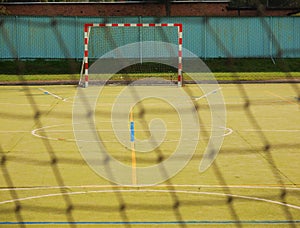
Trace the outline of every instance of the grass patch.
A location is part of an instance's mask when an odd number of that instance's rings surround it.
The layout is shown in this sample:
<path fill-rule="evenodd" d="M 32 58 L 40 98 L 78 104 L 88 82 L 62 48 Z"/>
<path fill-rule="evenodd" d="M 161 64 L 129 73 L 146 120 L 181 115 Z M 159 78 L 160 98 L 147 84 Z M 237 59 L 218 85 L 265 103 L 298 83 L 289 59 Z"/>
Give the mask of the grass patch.
<path fill-rule="evenodd" d="M 222 72 L 218 72 L 213 74 L 218 81 L 225 81 L 229 80 L 238 81 L 251 81 L 270 80 L 285 80 L 291 79 L 300 78 L 300 72 L 289 72 L 288 74 L 283 72 L 240 72 L 234 73 Z"/>
<path fill-rule="evenodd" d="M 300 79 L 300 72 L 289 72 L 288 74 L 283 72 L 239 72 L 235 73 L 223 72 L 217 72 L 212 74 L 218 82 L 226 81 L 260 81 L 279 80 Z M 6 75 L 0 74 L 0 82 L 21 82 L 44 81 L 79 81 L 79 75 L 60 74 L 56 74 L 50 75 L 51 74 L 39 75 L 21 75 L 23 76 L 15 75 Z M 139 74 L 117 74 L 113 76 L 111 80 L 130 80 L 136 80 L 144 78 L 154 77 L 163 78 L 167 80 L 176 81 L 178 76 L 176 74 L 162 73 L 158 74 L 148 73 L 141 73 Z M 203 74 L 203 75 L 197 73 L 195 77 L 202 81 L 208 80 L 212 80 L 211 75 Z M 192 80 L 188 75 L 184 74 L 184 80 Z"/>
<path fill-rule="evenodd" d="M 257 58 L 229 59 L 218 58 L 220 59 L 210 59 L 202 60 L 205 62 L 212 72 L 280 72 L 284 71 L 295 72 L 300 72 L 300 58 L 279 59 L 275 59 L 275 65 L 270 58 Z M 38 59 L 36 60 L 29 60 L 21 61 L 17 60 L 13 61 L 0 61 L 0 74 L 24 75 L 45 74 L 43 75 L 52 74 L 77 74 L 80 72 L 82 61 L 80 60 L 78 61 L 73 59 L 69 60 L 50 60 Z M 158 69 L 161 70 L 160 64 L 146 63 L 143 66 L 144 72 L 154 72 Z M 133 65 L 135 66 L 128 67 L 127 71 L 131 71 L 136 72 L 137 70 L 141 70 L 141 68 L 137 68 L 139 64 Z M 164 72 L 172 71 L 171 67 L 166 67 Z"/>
<path fill-rule="evenodd" d="M 45 75 L 49 74 L 78 74 L 80 71 L 81 65 L 81 61 L 71 60 L 50 60 L 39 59 L 35 60 L 30 60 L 22 61 L 18 60 L 12 61 L 0 61 L 0 74 L 25 75 L 30 75 L 41 74 Z"/>
<path fill-rule="evenodd" d="M 300 78 L 300 59 L 276 59 L 275 64 L 269 59 L 208 59 L 204 61 L 214 74 L 215 78 L 219 81 L 241 81 L 264 80 L 282 80 L 294 78 Z M 74 60 L 51 60 L 37 59 L 39 60 L 13 61 L 0 61 L 0 81 L 3 82 L 41 81 L 74 81 L 79 80 L 79 74 L 82 62 Z M 113 77 L 113 80 L 134 80 L 146 77 L 160 77 L 169 80 L 177 80 L 177 69 L 164 65 L 156 63 L 143 63 L 143 65 L 138 64 L 125 68 Z M 209 80 L 211 79 L 200 76 L 198 80 Z M 184 75 L 184 80 L 190 80 L 189 75 Z M 286 71 L 290 72 L 292 73 L 286 73 Z"/>
<path fill-rule="evenodd" d="M 3 82 L 12 82 L 31 81 L 47 81 L 66 80 L 68 81 L 73 80 L 79 80 L 79 75 L 59 74 L 52 74 L 34 75 L 13 75 L 1 74 L 0 77 L 0 81 Z"/>
<path fill-rule="evenodd" d="M 208 59 L 204 61 L 211 70 L 213 72 L 281 72 L 285 71 L 294 72 L 300 72 L 300 65 L 299 63 L 300 59 L 295 58 L 291 59 L 274 59 L 274 63 L 270 58 L 266 59 L 262 58 L 255 58 L 233 59 L 225 59 L 219 58 L 221 59 Z"/>

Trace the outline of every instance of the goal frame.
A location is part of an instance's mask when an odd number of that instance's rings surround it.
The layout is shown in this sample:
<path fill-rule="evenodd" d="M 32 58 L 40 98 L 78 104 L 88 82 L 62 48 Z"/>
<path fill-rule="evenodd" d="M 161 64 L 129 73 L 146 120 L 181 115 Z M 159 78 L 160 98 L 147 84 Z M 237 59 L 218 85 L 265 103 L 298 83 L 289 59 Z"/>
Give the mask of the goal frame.
<path fill-rule="evenodd" d="M 178 40 L 178 72 L 177 83 L 178 87 L 182 87 L 183 86 L 182 63 L 182 31 L 183 31 L 181 23 L 88 23 L 84 24 L 84 56 L 82 64 L 82 68 L 81 68 L 79 85 L 85 88 L 89 87 L 88 86 L 89 78 L 89 71 L 88 73 L 89 65 L 89 60 L 88 62 L 89 56 L 89 37 L 90 29 L 93 27 L 173 27 L 177 28 Z"/>

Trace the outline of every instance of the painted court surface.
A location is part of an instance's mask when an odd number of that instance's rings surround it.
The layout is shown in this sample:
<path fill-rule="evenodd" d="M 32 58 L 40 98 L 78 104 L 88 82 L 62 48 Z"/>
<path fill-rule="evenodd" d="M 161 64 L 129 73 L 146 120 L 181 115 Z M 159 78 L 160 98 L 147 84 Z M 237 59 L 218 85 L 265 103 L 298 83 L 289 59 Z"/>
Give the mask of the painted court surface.
<path fill-rule="evenodd" d="M 203 93 L 190 84 L 184 88 L 190 95 L 197 108 L 201 129 L 199 141 L 195 153 L 189 163 L 178 173 L 171 178 L 154 186 L 142 186 L 138 187 L 114 185 L 100 176 L 90 168 L 82 157 L 77 146 L 73 131 L 72 118 L 73 103 L 77 88 L 73 86 L 8 86 L 0 88 L 0 154 L 1 158 L 0 181 L 0 223 L 3 227 L 48 226 L 52 225 L 57 227 L 104 226 L 130 227 L 135 226 L 184 227 L 204 225 L 226 225 L 234 227 L 241 227 L 253 225 L 278 225 L 288 227 L 296 227 L 300 225 L 300 142 L 300 120 L 299 116 L 300 104 L 292 84 L 253 84 L 237 85 L 225 84 L 217 92 L 223 94 L 227 113 L 226 130 L 219 136 L 225 138 L 222 147 L 214 163 L 205 172 L 199 173 L 199 165 L 211 133 L 210 109 Z M 133 111 L 136 130 L 135 137 L 145 139 L 151 135 L 147 126 L 153 118 L 159 118 L 164 121 L 168 130 L 165 140 L 159 148 L 160 155 L 155 150 L 149 153 L 136 153 L 136 166 L 146 167 L 157 164 L 160 159 L 165 159 L 173 154 L 180 132 L 180 119 L 171 107 L 161 104 L 157 101 L 145 100 L 143 104 L 143 113 L 137 109 Z M 104 145 L 113 157 L 128 166 L 132 165 L 132 151 L 117 142 L 110 121 L 112 107 L 116 96 L 121 92 L 123 86 L 108 86 L 103 93 L 103 101 L 97 103 L 95 113 L 98 133 Z"/>

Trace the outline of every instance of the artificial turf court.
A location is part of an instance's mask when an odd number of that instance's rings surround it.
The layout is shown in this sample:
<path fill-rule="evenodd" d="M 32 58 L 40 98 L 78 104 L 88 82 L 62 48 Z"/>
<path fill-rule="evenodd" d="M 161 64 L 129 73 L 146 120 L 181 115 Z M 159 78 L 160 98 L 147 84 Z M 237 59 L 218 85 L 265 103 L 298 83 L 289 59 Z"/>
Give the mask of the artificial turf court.
<path fill-rule="evenodd" d="M 0 225 L 4 227 L 50 227 L 90 227 L 99 226 L 134 227 L 138 226 L 179 227 L 215 226 L 226 225 L 230 227 L 265 226 L 296 227 L 300 225 L 300 180 L 299 167 L 300 163 L 299 142 L 300 131 L 299 104 L 295 90 L 298 84 L 221 84 L 219 92 L 223 94 L 227 113 L 227 122 L 223 145 L 214 163 L 203 173 L 199 173 L 199 165 L 210 134 L 210 112 L 205 98 L 194 101 L 200 121 L 201 133 L 195 154 L 185 168 L 169 180 L 154 186 L 143 187 L 121 186 L 115 185 L 102 178 L 87 165 L 77 147 L 72 125 L 72 112 L 74 97 L 78 88 L 72 86 L 6 86 L 0 88 L 0 135 L 1 174 L 0 181 Z M 178 117 L 170 106 L 161 104 L 153 105 L 154 101 L 149 100 L 143 103 L 144 111 L 143 115 L 138 115 L 139 109 L 134 110 L 136 129 L 135 136 L 142 138 L 149 137 L 148 124 L 153 118 L 162 118 L 168 130 L 166 139 L 159 148 L 164 158 L 172 155 L 178 136 Z M 113 133 L 110 121 L 110 111 L 115 98 L 124 86 L 107 86 L 102 95 L 106 102 L 98 102 L 96 106 L 97 129 L 106 147 L 113 157 L 128 165 L 132 163 L 131 151 L 118 143 Z M 136 153 L 136 166 L 149 166 L 158 163 L 157 152 L 146 153 Z M 183 88 L 193 97 L 204 96 L 192 84 Z"/>

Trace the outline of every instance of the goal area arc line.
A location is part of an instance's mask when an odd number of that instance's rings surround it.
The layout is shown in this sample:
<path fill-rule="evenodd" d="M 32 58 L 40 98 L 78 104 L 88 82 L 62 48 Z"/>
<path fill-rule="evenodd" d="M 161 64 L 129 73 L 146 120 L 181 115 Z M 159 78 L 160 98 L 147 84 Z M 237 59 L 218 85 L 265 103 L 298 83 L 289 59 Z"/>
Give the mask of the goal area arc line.
<path fill-rule="evenodd" d="M 8 204 L 9 203 L 13 203 L 17 201 L 21 202 L 22 201 L 32 200 L 51 197 L 56 197 L 66 195 L 77 195 L 88 194 L 111 193 L 117 193 L 115 192 L 124 193 L 169 193 L 187 194 L 194 195 L 210 196 L 219 197 L 232 197 L 238 199 L 253 201 L 268 203 L 280 206 L 291 208 L 296 210 L 300 210 L 300 206 L 279 201 L 264 198 L 253 196 L 248 196 L 236 194 L 223 193 L 215 192 L 200 191 L 178 190 L 169 190 L 147 189 L 112 189 L 114 190 L 108 189 L 110 190 L 95 190 L 85 191 L 56 193 L 40 195 L 31 196 L 22 198 L 0 201 L 0 205 Z"/>

